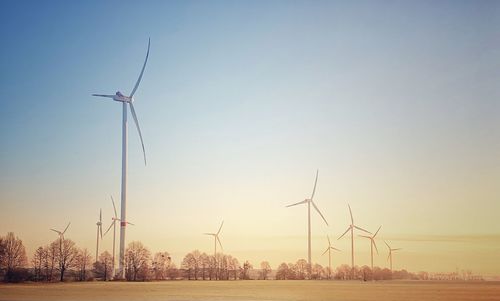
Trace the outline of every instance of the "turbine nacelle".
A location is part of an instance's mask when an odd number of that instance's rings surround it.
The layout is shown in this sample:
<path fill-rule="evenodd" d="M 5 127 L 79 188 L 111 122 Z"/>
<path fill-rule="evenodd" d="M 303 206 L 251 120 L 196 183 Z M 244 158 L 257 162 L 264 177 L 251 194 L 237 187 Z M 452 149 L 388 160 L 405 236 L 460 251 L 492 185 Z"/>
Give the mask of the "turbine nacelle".
<path fill-rule="evenodd" d="M 130 97 L 123 94 L 119 91 L 118 90 L 115 94 L 115 97 L 114 95 L 113 100 L 121 102 L 133 102 L 133 97 Z"/>

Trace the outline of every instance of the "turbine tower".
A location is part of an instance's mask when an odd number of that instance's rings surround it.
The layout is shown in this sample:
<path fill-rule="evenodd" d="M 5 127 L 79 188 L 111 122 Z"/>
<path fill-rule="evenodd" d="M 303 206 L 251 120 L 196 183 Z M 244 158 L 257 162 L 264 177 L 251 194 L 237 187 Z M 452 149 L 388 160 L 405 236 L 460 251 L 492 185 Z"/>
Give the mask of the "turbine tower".
<path fill-rule="evenodd" d="M 98 257 L 99 243 L 99 239 L 100 237 L 102 241 L 103 234 L 102 233 L 102 209 L 100 209 L 99 219 L 96 224 L 97 226 L 97 230 L 96 247 L 96 258 L 95 262 L 98 262 Z"/>
<path fill-rule="evenodd" d="M 122 103 L 122 166 L 121 189 L 121 196 L 120 241 L 119 270 L 117 274 L 117 278 L 124 279 L 124 264 L 125 242 L 126 227 L 127 223 L 126 221 L 127 181 L 127 141 L 128 131 L 127 127 L 128 123 L 127 116 L 127 104 L 129 105 L 131 113 L 138 131 L 141 142 L 144 158 L 144 162 L 146 166 L 146 157 L 144 145 L 141 132 L 136 114 L 133 103 L 134 101 L 134 96 L 141 81 L 149 55 L 150 45 L 150 39 L 148 42 L 148 47 L 146 57 L 142 69 L 134 87 L 130 95 L 126 96 L 119 91 L 114 94 L 116 95 L 92 94 L 94 96 L 109 98 Z"/>
<path fill-rule="evenodd" d="M 371 255 L 371 269 L 373 274 L 373 247 L 375 247 L 375 249 L 378 255 L 378 249 L 375 242 L 375 238 L 379 231 L 381 227 L 381 225 L 373 236 L 360 235 L 360 236 L 365 238 L 370 239 Z M 372 281 L 374 280 L 372 275 Z"/>
<path fill-rule="evenodd" d="M 354 229 L 357 229 L 365 232 L 369 234 L 373 234 L 372 233 L 357 226 L 354 223 L 352 212 L 350 205 L 348 204 L 349 211 L 351 220 L 351 223 L 347 229 L 338 239 L 338 240 L 344 236 L 344 235 L 350 231 L 351 233 L 351 255 L 352 273 L 353 278 L 354 276 Z"/>
<path fill-rule="evenodd" d="M 384 242 L 388 248 L 389 250 L 389 254 L 387 259 L 390 260 L 390 269 L 392 274 L 393 269 L 392 258 L 392 252 L 397 251 L 402 249 L 400 248 L 396 248 L 394 249 L 390 247 L 388 243 L 384 241 Z"/>
<path fill-rule="evenodd" d="M 315 192 L 316 187 L 318 178 L 318 173 L 319 171 L 317 170 L 313 189 L 311 197 L 300 202 L 295 203 L 290 205 L 285 206 L 290 207 L 302 204 L 307 204 L 308 220 L 308 270 L 310 275 L 311 269 L 311 264 L 312 266 L 311 259 L 311 203 L 315 209 L 322 218 L 328 227 L 328 223 L 314 202 L 313 199 Z"/>
<path fill-rule="evenodd" d="M 336 248 L 331 246 L 331 242 L 330 241 L 329 236 L 327 236 L 328 242 L 328 246 L 326 250 L 324 251 L 322 255 L 326 254 L 328 251 L 329 263 L 329 269 L 328 278 L 331 279 L 331 250 L 333 250 L 340 251 L 340 250 Z"/>
<path fill-rule="evenodd" d="M 104 236 L 108 233 L 112 226 L 113 228 L 113 246 L 112 250 L 113 254 L 112 253 L 113 258 L 112 269 L 113 273 L 115 273 L 115 247 L 116 227 L 116 222 L 122 221 L 117 217 L 117 213 L 113 197 L 111 196 L 112 203 L 114 211 L 114 217 L 112 217 L 112 221 L 110 225 L 103 235 Z M 134 224 L 127 221 L 126 223 L 130 225 L 134 225 Z"/>

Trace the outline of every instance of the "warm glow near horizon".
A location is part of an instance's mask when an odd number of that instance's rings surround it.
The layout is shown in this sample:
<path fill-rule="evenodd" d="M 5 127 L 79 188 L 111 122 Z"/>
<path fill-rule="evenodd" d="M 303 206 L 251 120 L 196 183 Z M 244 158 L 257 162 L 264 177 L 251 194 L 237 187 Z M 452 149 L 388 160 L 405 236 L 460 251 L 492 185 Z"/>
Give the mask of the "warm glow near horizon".
<path fill-rule="evenodd" d="M 257 266 L 266 259 L 274 269 L 282 262 L 295 262 L 300 258 L 307 259 L 307 206 L 284 207 L 310 197 L 316 169 L 320 169 L 315 201 L 330 225 L 312 210 L 312 261 L 327 266 L 328 258 L 321 255 L 327 246 L 326 234 L 341 251 L 332 255 L 333 265 L 350 264 L 350 237 L 338 238 L 350 224 L 348 204 L 352 207 L 355 223 L 373 233 L 381 225 L 375 266 L 388 267 L 386 241 L 400 250 L 394 256 L 394 268 L 411 271 L 448 272 L 467 270 L 490 277 L 500 275 L 500 135 L 499 42 L 500 23 L 498 3 L 412 2 L 246 2 L 213 3 L 188 1 L 151 3 L 145 6 L 128 3 L 99 3 L 100 10 L 86 3 L 64 4 L 50 9 L 41 3 L 10 3 L 0 14 L 6 25 L 0 28 L 3 43 L 0 54 L 3 75 L 0 84 L 0 236 L 12 231 L 23 240 L 30 258 L 36 248 L 58 238 L 49 228 L 63 228 L 71 221 L 67 237 L 94 254 L 97 220 L 102 207 L 106 230 L 112 216 L 111 194 L 119 207 L 121 164 L 121 106 L 116 102 L 92 98 L 91 93 L 130 92 L 140 69 L 149 37 L 152 51 L 135 103 L 149 162 L 144 167 L 139 138 L 132 122 L 129 126 L 128 220 L 136 225 L 127 227 L 127 242 L 139 240 L 153 252 L 168 251 L 178 266 L 185 254 L 195 249 L 212 254 L 214 241 L 202 232 L 215 232 L 224 219 L 221 236 L 224 252 Z M 368 239 L 355 237 L 356 266 L 370 265 Z M 106 235 L 102 248 L 111 250 L 112 235 Z M 111 13 L 124 18 L 109 19 Z M 122 20 L 135 19 L 130 25 Z"/>

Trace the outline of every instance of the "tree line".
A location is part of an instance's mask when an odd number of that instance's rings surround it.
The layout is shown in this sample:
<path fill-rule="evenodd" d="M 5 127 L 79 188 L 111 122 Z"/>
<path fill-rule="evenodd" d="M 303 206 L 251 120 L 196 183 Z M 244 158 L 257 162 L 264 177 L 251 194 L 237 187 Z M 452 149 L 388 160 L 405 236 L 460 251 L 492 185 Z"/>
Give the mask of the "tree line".
<path fill-rule="evenodd" d="M 367 266 L 355 267 L 353 273 L 350 266 L 344 264 L 331 271 L 326 267 L 316 264 L 312 265 L 310 275 L 306 259 L 300 259 L 294 263 L 282 263 L 273 271 L 268 261 L 263 261 L 256 269 L 248 260 L 241 263 L 237 258 L 227 254 L 218 253 L 214 256 L 195 250 L 186 254 L 182 260 L 180 268 L 176 266 L 169 253 L 165 251 L 153 253 L 139 241 L 129 243 L 125 253 L 125 277 L 127 281 L 174 280 L 245 280 L 254 279 L 299 280 L 306 279 L 327 280 L 387 280 L 394 279 L 437 280 L 445 277 L 434 277 L 427 272 L 411 273 L 405 270 L 391 272 L 388 268 L 374 267 L 373 271 Z M 10 232 L 5 236 L 0 236 L 0 279 L 6 282 L 38 281 L 43 282 L 70 281 L 113 280 L 113 257 L 107 250 L 101 253 L 96 262 L 87 249 L 78 247 L 75 242 L 70 239 L 57 239 L 47 245 L 38 247 L 29 261 L 22 240 Z M 475 279 L 470 274 L 468 279 Z"/>

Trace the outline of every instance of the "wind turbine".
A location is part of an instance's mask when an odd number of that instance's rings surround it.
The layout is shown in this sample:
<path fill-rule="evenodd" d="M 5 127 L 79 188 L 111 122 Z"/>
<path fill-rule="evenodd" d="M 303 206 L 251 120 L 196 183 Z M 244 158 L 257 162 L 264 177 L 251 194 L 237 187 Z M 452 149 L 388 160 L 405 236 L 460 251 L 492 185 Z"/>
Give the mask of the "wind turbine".
<path fill-rule="evenodd" d="M 401 250 L 401 248 L 396 248 L 394 249 L 390 247 L 388 243 L 384 241 L 384 242 L 388 248 L 389 250 L 389 254 L 387 259 L 390 260 L 390 264 L 391 274 L 393 270 L 392 259 L 392 252 L 395 251 Z"/>
<path fill-rule="evenodd" d="M 50 230 L 55 232 L 57 233 L 59 237 L 60 249 L 60 253 L 62 253 L 62 243 L 64 239 L 64 234 L 67 230 L 69 227 L 71 222 L 69 222 L 65 229 L 63 230 L 65 231 L 61 231 L 54 229 L 51 228 Z"/>
<path fill-rule="evenodd" d="M 313 189 L 311 197 L 300 202 L 295 203 L 290 205 L 285 206 L 290 207 L 302 204 L 307 204 L 308 214 L 308 266 L 309 274 L 311 271 L 311 203 L 315 209 L 322 218 L 328 227 L 328 223 L 325 218 L 316 205 L 313 200 L 317 183 L 319 170 L 317 170 Z"/>
<path fill-rule="evenodd" d="M 70 225 L 70 222 L 69 222 L 65 229 L 62 231 L 57 230 L 52 228 L 49 230 L 56 232 L 59 236 L 60 239 L 64 240 L 64 233 L 66 232 Z"/>
<path fill-rule="evenodd" d="M 354 233 L 354 229 L 357 229 L 363 231 L 367 233 L 372 234 L 372 233 L 357 226 L 354 223 L 352 212 L 350 205 L 348 204 L 349 211 L 351 220 L 351 223 L 347 229 L 338 239 L 338 240 L 344 236 L 344 235 L 350 231 L 351 233 L 351 247 L 352 267 L 352 273 L 354 273 Z M 352 275 L 354 278 L 354 274 Z"/>
<path fill-rule="evenodd" d="M 117 213 L 113 197 L 111 196 L 112 203 L 114 211 L 114 217 L 112 217 L 112 221 L 110 225 L 103 235 L 104 236 L 106 235 L 111 228 L 112 226 L 113 228 L 113 255 L 112 253 L 113 258 L 113 262 L 112 266 L 113 274 L 115 271 L 115 247 L 116 227 L 116 222 L 119 221 L 117 222 L 122 221 L 117 217 Z M 130 225 L 134 225 L 134 224 L 127 221 L 126 223 Z"/>
<path fill-rule="evenodd" d="M 217 232 L 218 233 L 202 233 L 205 235 L 213 236 L 214 238 L 214 259 L 216 259 L 217 243 L 219 243 L 222 251 L 222 247 L 223 249 L 221 242 L 219 238 L 219 235 L 223 226 L 224 222 L 223 220 Z"/>
<path fill-rule="evenodd" d="M 340 250 L 336 248 L 331 246 L 331 242 L 330 241 L 329 236 L 327 236 L 328 242 L 328 246 L 326 250 L 324 251 L 322 255 L 326 254 L 328 251 L 329 263 L 329 279 L 331 279 L 331 250 L 333 250 L 340 251 Z"/>
<path fill-rule="evenodd" d="M 98 262 L 98 257 L 99 243 L 99 239 L 100 237 L 102 241 L 103 234 L 102 233 L 102 209 L 100 209 L 99 219 L 96 223 L 97 229 L 96 248 L 96 258 L 95 262 Z"/>
<path fill-rule="evenodd" d="M 365 238 L 370 239 L 371 253 L 371 268 L 373 274 L 373 248 L 374 246 L 377 253 L 378 255 L 378 249 L 375 242 L 375 238 L 381 228 L 381 225 L 373 236 L 360 235 L 360 236 Z M 372 280 L 374 280 L 373 277 L 372 275 Z"/>
<path fill-rule="evenodd" d="M 127 185 L 127 138 L 128 134 L 127 105 L 128 104 L 138 131 L 141 142 L 144 158 L 144 162 L 146 166 L 146 157 L 144 145 L 141 132 L 136 114 L 133 103 L 134 101 L 134 96 L 141 81 L 149 55 L 150 45 L 150 40 L 149 38 L 147 53 L 142 69 L 134 87 L 130 95 L 127 96 L 118 91 L 114 95 L 92 94 L 94 96 L 109 98 L 122 103 L 122 160 L 121 195 L 121 202 L 120 245 L 119 266 L 119 270 L 117 276 L 120 278 L 124 278 L 124 260 L 125 244 L 126 224 L 127 226 L 126 217 L 126 207 Z"/>

